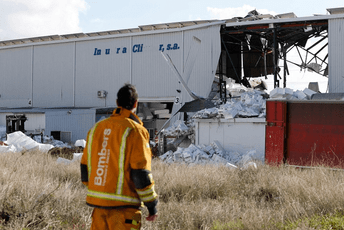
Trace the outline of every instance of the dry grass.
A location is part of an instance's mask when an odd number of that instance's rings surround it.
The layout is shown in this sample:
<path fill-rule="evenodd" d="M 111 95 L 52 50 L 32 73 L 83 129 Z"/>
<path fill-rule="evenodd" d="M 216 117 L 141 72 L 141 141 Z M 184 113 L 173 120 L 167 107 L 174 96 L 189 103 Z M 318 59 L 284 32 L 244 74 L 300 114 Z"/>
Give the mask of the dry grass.
<path fill-rule="evenodd" d="M 303 220 L 317 216 L 323 216 L 341 212 L 344 206 L 344 172 L 322 168 L 302 170 L 284 166 L 278 167 L 260 166 L 256 169 L 252 168 L 245 170 L 231 170 L 227 168 L 218 166 L 204 166 L 168 165 L 156 159 L 153 162 L 153 173 L 159 198 L 159 215 L 158 220 L 152 223 L 144 220 L 143 229 L 149 230 L 178 229 L 186 230 L 201 229 L 293 229 L 291 223 L 300 222 L 299 229 L 311 229 Z M 0 222 L 0 229 L 89 229 L 92 209 L 85 205 L 86 188 L 80 182 L 79 162 L 75 162 L 68 166 L 56 163 L 56 158 L 40 152 L 26 152 L 25 154 L 19 153 L 0 154 Z M 143 215 L 147 215 L 146 209 Z"/>

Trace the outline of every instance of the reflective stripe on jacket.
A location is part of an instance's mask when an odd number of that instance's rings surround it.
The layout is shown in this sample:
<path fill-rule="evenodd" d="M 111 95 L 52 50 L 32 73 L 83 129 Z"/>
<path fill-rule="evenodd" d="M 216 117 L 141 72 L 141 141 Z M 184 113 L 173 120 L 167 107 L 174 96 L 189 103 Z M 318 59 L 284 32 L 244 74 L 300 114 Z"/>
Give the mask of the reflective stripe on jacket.
<path fill-rule="evenodd" d="M 149 144 L 149 135 L 142 122 L 137 116 L 130 111 L 121 107 L 117 107 L 114 111 L 112 115 L 108 118 L 98 122 L 92 127 L 88 133 L 86 144 L 81 162 L 82 180 L 84 184 L 88 186 L 88 191 L 86 201 L 88 205 L 107 208 L 122 206 L 141 206 L 141 202 L 150 202 L 158 198 L 154 188 L 154 182 L 151 177 L 151 184 L 142 189 L 136 189 L 134 183 L 130 177 L 130 173 L 131 169 L 142 169 L 151 171 L 151 163 L 152 155 Z"/>

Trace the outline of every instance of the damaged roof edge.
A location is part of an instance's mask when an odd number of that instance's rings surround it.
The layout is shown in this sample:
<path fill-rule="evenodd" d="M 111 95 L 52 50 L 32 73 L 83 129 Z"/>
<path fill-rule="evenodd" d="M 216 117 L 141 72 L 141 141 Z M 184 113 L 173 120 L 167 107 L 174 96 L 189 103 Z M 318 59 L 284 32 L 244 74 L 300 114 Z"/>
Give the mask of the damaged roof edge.
<path fill-rule="evenodd" d="M 289 23 L 298 22 L 309 21 L 328 20 L 333 19 L 344 18 L 344 14 L 337 14 L 335 15 L 331 15 L 311 16 L 307 17 L 291 18 L 271 19 L 267 19 L 251 21 L 236 22 L 232 22 L 226 23 L 226 27 L 231 27 L 242 26 L 253 25 L 270 24 Z"/>
<path fill-rule="evenodd" d="M 192 25 L 179 28 L 174 28 L 154 30 L 148 30 L 123 33 L 104 35 L 93 36 L 77 37 L 72 37 L 73 34 L 67 34 L 72 38 L 66 38 L 67 35 L 59 35 L 45 36 L 30 38 L 26 38 L 10 40 L 6 40 L 0 41 L 0 49 L 5 49 L 15 47 L 20 47 L 36 45 L 42 45 L 58 43 L 63 43 L 83 41 L 97 40 L 104 39 L 108 39 L 120 37 L 130 37 L 135 36 L 155 34 L 175 32 L 190 30 L 214 26 L 220 26 L 225 24 L 226 20 L 216 20 L 212 21 L 209 21 L 209 23 L 205 23 Z M 33 39 L 38 40 L 43 40 L 40 38 L 49 38 L 54 36 L 57 40 L 41 41 L 33 41 Z M 98 32 L 99 34 L 104 32 Z M 82 33 L 77 33 L 80 34 Z"/>

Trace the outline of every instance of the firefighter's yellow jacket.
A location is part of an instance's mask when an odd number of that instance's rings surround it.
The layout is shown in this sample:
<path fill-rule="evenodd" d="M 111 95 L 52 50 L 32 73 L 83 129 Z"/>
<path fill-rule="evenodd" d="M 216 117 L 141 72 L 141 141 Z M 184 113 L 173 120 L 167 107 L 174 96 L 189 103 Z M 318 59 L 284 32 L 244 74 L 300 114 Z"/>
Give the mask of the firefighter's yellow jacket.
<path fill-rule="evenodd" d="M 149 135 L 142 122 L 135 114 L 128 110 L 121 107 L 115 109 L 110 117 L 96 123 L 90 130 L 87 137 L 86 143 L 81 162 L 81 180 L 88 188 L 86 203 L 92 207 L 105 208 L 134 207 L 140 207 L 142 202 L 147 206 L 149 211 L 152 215 L 156 213 L 157 195 L 154 188 L 154 183 L 151 172 L 151 163 L 152 155 L 149 144 Z"/>

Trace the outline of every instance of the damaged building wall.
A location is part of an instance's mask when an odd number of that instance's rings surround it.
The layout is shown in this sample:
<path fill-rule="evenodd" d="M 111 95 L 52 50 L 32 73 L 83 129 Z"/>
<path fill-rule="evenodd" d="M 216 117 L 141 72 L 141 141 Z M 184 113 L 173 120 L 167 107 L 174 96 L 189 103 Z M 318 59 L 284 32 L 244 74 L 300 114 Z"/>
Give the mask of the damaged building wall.
<path fill-rule="evenodd" d="M 185 47 L 183 55 L 184 64 L 183 65 L 179 72 L 190 90 L 198 96 L 206 98 L 209 96 L 216 72 L 221 52 L 220 35 L 220 23 L 216 26 L 209 27 L 205 29 L 185 31 L 184 36 Z M 175 114 L 181 107 L 186 102 L 193 100 L 191 96 L 187 91 L 183 85 L 179 83 L 177 88 L 178 92 L 176 92 L 176 99 L 173 106 L 172 114 Z M 172 124 L 175 120 L 179 119 L 181 114 L 179 114 L 172 118 Z M 195 42 L 194 36 L 199 40 Z M 176 60 L 172 60 L 174 64 L 177 59 Z M 175 80 L 178 77 L 173 76 Z"/>
<path fill-rule="evenodd" d="M 116 106 L 116 93 L 123 84 L 129 82 L 137 86 L 141 101 L 148 102 L 160 101 L 171 102 L 178 96 L 177 89 L 184 90 L 171 70 L 161 53 L 168 54 L 179 72 L 183 77 L 192 91 L 201 96 L 208 96 L 214 76 L 219 56 L 220 45 L 219 34 L 221 22 L 211 23 L 176 28 L 110 35 L 104 36 L 85 36 L 81 38 L 69 39 L 63 39 L 55 41 L 42 41 L 23 43 L 8 42 L 9 45 L 0 46 L 0 68 L 2 80 L 5 84 L 1 84 L 0 107 L 7 108 L 30 107 L 48 108 L 79 107 L 111 107 Z M 193 52 L 193 40 L 195 36 L 202 44 Z M 181 97 L 181 101 L 186 101 L 188 95 Z"/>

